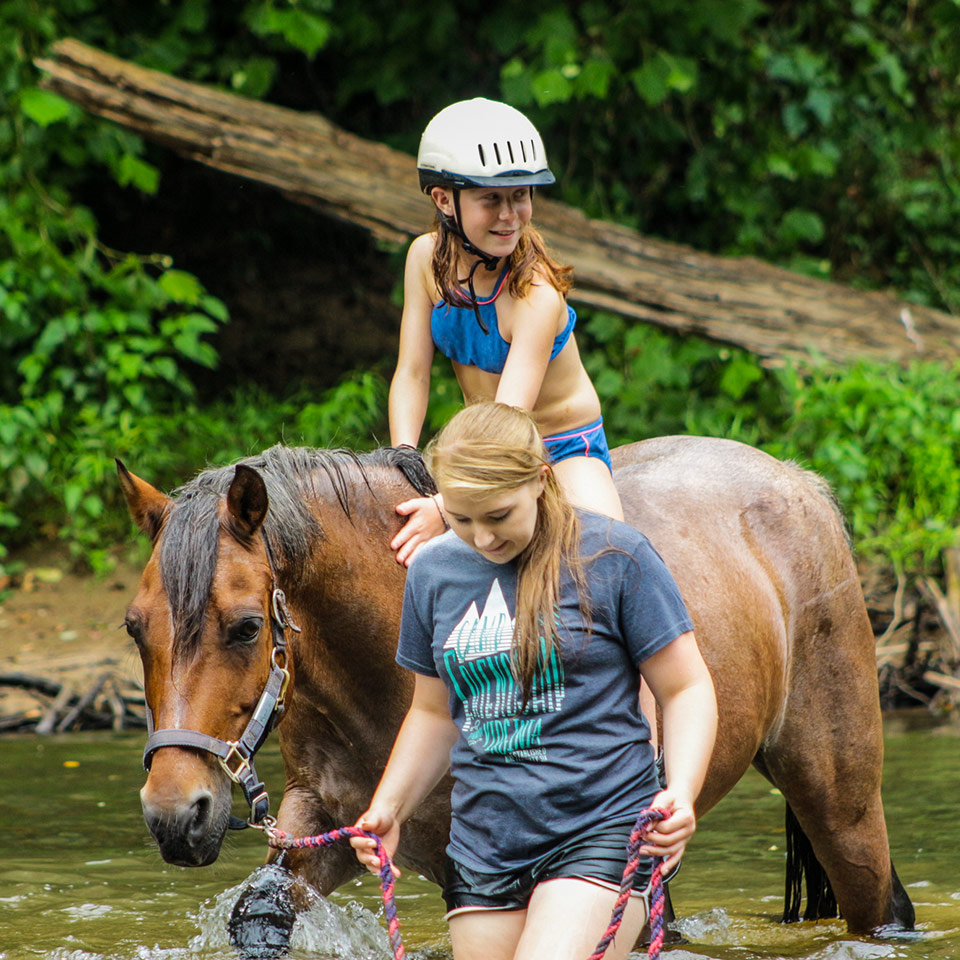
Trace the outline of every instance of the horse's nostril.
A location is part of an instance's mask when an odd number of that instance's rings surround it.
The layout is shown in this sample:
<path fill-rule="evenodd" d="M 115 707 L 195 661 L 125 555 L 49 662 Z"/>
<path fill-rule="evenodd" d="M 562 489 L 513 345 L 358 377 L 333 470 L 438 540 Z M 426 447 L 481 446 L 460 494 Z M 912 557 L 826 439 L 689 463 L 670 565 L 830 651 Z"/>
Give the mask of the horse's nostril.
<path fill-rule="evenodd" d="M 189 830 L 192 835 L 200 834 L 206 831 L 212 807 L 212 799 L 209 794 L 204 793 L 196 799 L 192 805 L 193 815 L 192 819 L 189 825 Z"/>

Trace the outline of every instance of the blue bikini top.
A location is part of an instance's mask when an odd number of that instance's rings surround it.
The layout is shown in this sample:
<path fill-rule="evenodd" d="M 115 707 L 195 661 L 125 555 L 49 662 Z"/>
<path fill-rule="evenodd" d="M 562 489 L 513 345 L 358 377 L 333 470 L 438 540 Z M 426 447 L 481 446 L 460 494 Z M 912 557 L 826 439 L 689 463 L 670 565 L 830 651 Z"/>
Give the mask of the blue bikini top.
<path fill-rule="evenodd" d="M 460 364 L 474 366 L 487 372 L 498 374 L 502 373 L 511 344 L 504 340 L 499 332 L 495 302 L 503 287 L 509 271 L 509 265 L 501 274 L 490 299 L 476 301 L 479 311 L 489 331 L 485 334 L 479 324 L 472 306 L 459 307 L 448 304 L 442 301 L 434 306 L 431 315 L 431 331 L 434 344 L 449 359 Z M 568 320 L 563 330 L 555 337 L 550 357 L 551 361 L 560 353 L 573 331 L 576 321 L 575 311 L 567 304 Z"/>

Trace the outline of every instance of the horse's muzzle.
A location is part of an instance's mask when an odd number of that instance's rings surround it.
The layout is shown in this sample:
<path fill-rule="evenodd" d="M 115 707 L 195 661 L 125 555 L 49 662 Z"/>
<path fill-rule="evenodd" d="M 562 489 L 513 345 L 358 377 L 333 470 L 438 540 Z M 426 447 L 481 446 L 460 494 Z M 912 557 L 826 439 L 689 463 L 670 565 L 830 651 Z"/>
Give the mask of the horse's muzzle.
<path fill-rule="evenodd" d="M 154 768 L 141 792 L 141 802 L 145 821 L 158 846 L 164 861 L 175 865 L 193 867 L 209 865 L 217 859 L 229 820 L 230 808 L 230 789 L 218 789 L 215 784 L 196 784 L 171 790 L 169 781 L 155 775 L 160 772 Z"/>

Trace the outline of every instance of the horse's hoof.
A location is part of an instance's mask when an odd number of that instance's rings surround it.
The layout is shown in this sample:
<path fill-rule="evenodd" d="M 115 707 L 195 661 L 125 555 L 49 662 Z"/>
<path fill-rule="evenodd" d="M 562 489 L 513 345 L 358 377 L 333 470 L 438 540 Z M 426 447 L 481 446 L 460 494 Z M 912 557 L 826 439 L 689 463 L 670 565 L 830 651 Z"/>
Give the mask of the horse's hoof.
<path fill-rule="evenodd" d="M 241 960 L 269 960 L 285 956 L 289 950 L 291 934 L 296 917 L 296 910 L 290 893 L 294 878 L 283 868 L 267 867 L 261 869 L 235 903 L 228 924 L 229 939 L 239 953 Z"/>

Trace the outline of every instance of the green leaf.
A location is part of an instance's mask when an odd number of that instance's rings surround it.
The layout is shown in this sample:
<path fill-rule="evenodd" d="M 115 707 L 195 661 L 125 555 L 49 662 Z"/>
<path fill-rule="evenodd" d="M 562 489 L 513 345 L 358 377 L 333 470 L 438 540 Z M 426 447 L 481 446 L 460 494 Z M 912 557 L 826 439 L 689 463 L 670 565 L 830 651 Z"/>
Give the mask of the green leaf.
<path fill-rule="evenodd" d="M 204 292 L 202 284 L 193 274 L 176 269 L 168 269 L 160 277 L 158 281 L 160 287 L 173 301 L 192 305 L 199 304 Z"/>
<path fill-rule="evenodd" d="M 767 169 L 772 174 L 790 180 L 796 180 L 798 175 L 796 170 L 787 157 L 777 154 L 772 154 L 767 157 Z"/>
<path fill-rule="evenodd" d="M 571 99 L 573 88 L 570 80 L 558 69 L 550 69 L 536 74 L 531 81 L 531 91 L 539 106 L 543 107 L 553 103 L 562 103 Z"/>
<path fill-rule="evenodd" d="M 231 87 L 246 96 L 255 99 L 263 98 L 269 91 L 272 86 L 277 70 L 277 62 L 271 58 L 263 57 L 251 57 L 244 62 L 241 68 L 234 71 L 229 79 Z"/>
<path fill-rule="evenodd" d="M 668 82 L 671 72 L 671 66 L 659 52 L 657 55 L 647 60 L 640 68 L 633 71 L 629 74 L 630 79 L 638 94 L 651 106 L 657 106 L 667 97 L 670 88 Z"/>
<path fill-rule="evenodd" d="M 141 355 L 134 353 L 124 353 L 118 359 L 117 369 L 121 377 L 126 380 L 136 380 L 140 375 L 143 369 L 143 359 Z"/>
<path fill-rule="evenodd" d="M 800 241 L 810 243 L 819 243 L 825 235 L 825 226 L 821 217 L 816 212 L 800 209 L 795 209 L 788 212 L 780 222 L 777 233 L 779 238 L 784 242 L 792 245 Z"/>
<path fill-rule="evenodd" d="M 169 357 L 159 357 L 152 361 L 152 369 L 154 374 L 170 382 L 175 382 L 179 375 L 179 370 L 174 360 Z"/>
<path fill-rule="evenodd" d="M 156 195 L 159 184 L 159 170 L 151 164 L 130 153 L 125 153 L 116 164 L 115 176 L 120 186 L 133 185 L 142 192 L 151 195 Z"/>
<path fill-rule="evenodd" d="M 736 400 L 741 400 L 752 384 L 763 378 L 763 373 L 757 365 L 751 358 L 743 356 L 736 356 L 727 365 L 721 377 L 720 386 L 724 393 Z"/>
<path fill-rule="evenodd" d="M 514 58 L 502 66 L 500 78 L 500 88 L 504 100 L 520 109 L 534 102 L 530 74 L 522 60 Z"/>
<path fill-rule="evenodd" d="M 527 32 L 526 39 L 530 46 L 543 48 L 543 62 L 552 67 L 561 67 L 575 57 L 578 39 L 578 28 L 566 10 L 561 7 L 555 7 L 542 13 L 535 25 Z"/>
<path fill-rule="evenodd" d="M 582 67 L 574 82 L 574 90 L 577 98 L 593 97 L 602 101 L 607 97 L 611 80 L 616 74 L 616 67 L 611 60 L 594 58 L 586 61 Z"/>
<path fill-rule="evenodd" d="M 784 126 L 789 136 L 795 140 L 805 133 L 808 127 L 808 120 L 805 112 L 800 105 L 792 100 L 784 105 L 782 112 Z"/>
<path fill-rule="evenodd" d="M 218 358 L 216 351 L 211 345 L 197 339 L 196 335 L 183 333 L 175 337 L 173 341 L 173 346 L 176 351 L 193 362 L 211 369 L 216 367 Z"/>
<path fill-rule="evenodd" d="M 68 514 L 72 514 L 76 512 L 84 493 L 84 487 L 79 484 L 66 484 L 63 490 L 63 497 L 64 505 Z"/>
<path fill-rule="evenodd" d="M 690 58 L 677 56 L 662 52 L 660 55 L 668 66 L 668 70 L 666 78 L 666 83 L 669 89 L 682 93 L 688 93 L 696 84 L 698 72 L 696 62 Z"/>
<path fill-rule="evenodd" d="M 67 100 L 54 92 L 33 87 L 22 88 L 19 96 L 21 112 L 40 126 L 45 127 L 73 115 L 79 115 L 77 108 Z"/>
<path fill-rule="evenodd" d="M 222 300 L 206 293 L 200 300 L 200 306 L 204 311 L 215 319 L 221 322 L 227 322 L 229 318 L 229 312 L 227 307 Z"/>
<path fill-rule="evenodd" d="M 829 124 L 833 116 L 833 109 L 837 98 L 834 93 L 821 89 L 811 89 L 806 98 L 805 105 L 817 118 L 824 125 Z"/>
<path fill-rule="evenodd" d="M 285 41 L 311 58 L 327 43 L 331 32 L 331 25 L 328 19 L 299 8 L 280 10 L 268 3 L 250 11 L 248 22 L 253 33 L 258 36 L 281 35 Z"/>

